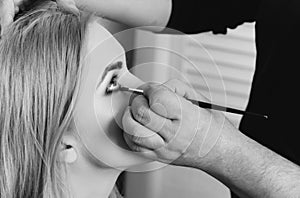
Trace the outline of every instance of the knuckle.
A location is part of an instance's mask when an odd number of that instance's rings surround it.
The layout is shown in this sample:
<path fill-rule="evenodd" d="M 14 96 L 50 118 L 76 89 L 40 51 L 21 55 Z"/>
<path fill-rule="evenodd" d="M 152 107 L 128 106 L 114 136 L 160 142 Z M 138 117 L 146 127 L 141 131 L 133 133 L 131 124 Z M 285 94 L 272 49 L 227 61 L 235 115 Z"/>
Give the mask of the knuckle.
<path fill-rule="evenodd" d="M 146 123 L 147 125 L 150 121 L 150 118 L 148 114 L 148 109 L 147 109 L 143 106 L 139 106 L 137 110 L 136 109 L 135 119 L 139 122 L 145 125 Z"/>
<path fill-rule="evenodd" d="M 138 117 L 143 118 L 145 114 L 145 110 L 146 112 L 145 107 L 141 106 L 140 105 L 137 109 L 136 114 Z"/>
<path fill-rule="evenodd" d="M 141 121 L 143 118 L 145 109 L 144 111 L 144 107 L 140 106 L 136 108 L 138 109 L 135 110 L 134 118 L 138 121 Z"/>

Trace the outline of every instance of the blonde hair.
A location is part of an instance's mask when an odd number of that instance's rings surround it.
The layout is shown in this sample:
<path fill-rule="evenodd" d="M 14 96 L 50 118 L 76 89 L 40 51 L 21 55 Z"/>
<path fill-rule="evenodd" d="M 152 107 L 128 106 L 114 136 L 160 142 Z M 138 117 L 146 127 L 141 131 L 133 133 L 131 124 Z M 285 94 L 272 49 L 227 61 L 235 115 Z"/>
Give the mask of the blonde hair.
<path fill-rule="evenodd" d="M 12 24 L 4 34 L 0 42 L 0 197 L 11 198 L 37 198 L 64 197 L 61 177 L 63 170 L 57 158 L 62 135 L 69 125 L 73 112 L 72 104 L 74 100 L 80 74 L 82 44 L 88 18 L 59 9 L 55 2 L 46 2 L 37 6 Z"/>

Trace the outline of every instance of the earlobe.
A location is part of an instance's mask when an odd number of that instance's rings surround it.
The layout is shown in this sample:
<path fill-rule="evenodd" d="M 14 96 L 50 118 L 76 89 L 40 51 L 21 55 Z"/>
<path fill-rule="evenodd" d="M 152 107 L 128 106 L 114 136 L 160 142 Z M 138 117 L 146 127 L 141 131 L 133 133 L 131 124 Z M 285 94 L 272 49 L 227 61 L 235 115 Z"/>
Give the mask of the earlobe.
<path fill-rule="evenodd" d="M 66 145 L 64 149 L 61 151 L 60 156 L 61 161 L 62 161 L 68 164 L 73 163 L 77 160 L 77 153 L 75 149 L 75 148 L 70 145 Z"/>
<path fill-rule="evenodd" d="M 61 161 L 68 164 L 74 163 L 77 159 L 78 155 L 76 147 L 76 143 L 73 139 L 73 137 L 71 137 L 67 135 L 68 136 L 64 136 L 62 141 L 61 144 L 59 156 L 60 160 Z"/>

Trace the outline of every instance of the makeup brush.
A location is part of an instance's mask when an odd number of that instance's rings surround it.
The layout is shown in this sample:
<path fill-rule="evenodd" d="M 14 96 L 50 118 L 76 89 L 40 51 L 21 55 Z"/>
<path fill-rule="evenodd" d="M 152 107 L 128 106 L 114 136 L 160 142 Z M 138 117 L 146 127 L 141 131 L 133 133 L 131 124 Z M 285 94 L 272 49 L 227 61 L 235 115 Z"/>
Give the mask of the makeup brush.
<path fill-rule="evenodd" d="M 187 100 L 191 101 L 192 103 L 197 105 L 202 108 L 210 109 L 225 112 L 232 113 L 234 114 L 247 115 L 259 117 L 266 119 L 268 119 L 268 116 L 257 113 L 246 111 L 241 110 L 223 106 L 218 105 L 206 102 L 190 99 L 187 98 Z M 144 91 L 139 89 L 131 88 L 123 86 L 122 86 L 119 84 L 113 84 L 109 86 L 106 91 L 109 93 L 117 91 L 125 91 L 140 95 L 144 95 Z"/>

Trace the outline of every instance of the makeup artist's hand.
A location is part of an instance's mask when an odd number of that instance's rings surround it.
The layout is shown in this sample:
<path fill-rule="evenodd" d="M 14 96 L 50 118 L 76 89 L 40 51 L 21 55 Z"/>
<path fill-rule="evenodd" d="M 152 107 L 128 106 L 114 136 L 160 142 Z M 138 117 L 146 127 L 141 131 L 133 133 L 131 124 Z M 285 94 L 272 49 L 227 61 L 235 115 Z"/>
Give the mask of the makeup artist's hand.
<path fill-rule="evenodd" d="M 19 12 L 19 6 L 22 6 L 23 3 L 27 1 L 25 0 L 0 0 L 0 17 L 1 33 L 2 36 L 3 31 L 7 25 L 8 25 L 13 22 L 14 15 Z"/>
<path fill-rule="evenodd" d="M 29 4 L 32 2 L 29 0 L 0 0 L 0 24 L 1 30 L 0 34 L 1 36 L 3 32 L 7 25 L 8 25 L 13 22 L 13 18 L 25 4 Z M 79 11 L 75 5 L 75 4 L 74 0 L 57 0 L 57 4 L 63 8 L 72 12 L 79 12 Z"/>
<path fill-rule="evenodd" d="M 132 96 L 130 106 L 125 112 L 123 117 L 124 137 L 129 146 L 132 150 L 140 152 L 145 157 L 167 163 L 170 163 L 179 165 L 192 166 L 196 158 L 204 157 L 214 146 L 217 141 L 221 131 L 224 118 L 222 114 L 203 109 L 193 104 L 184 98 L 195 99 L 205 101 L 205 98 L 197 94 L 189 87 L 185 84 L 177 80 L 171 80 L 162 85 L 152 84 L 147 84 L 141 87 L 144 91 L 144 96 L 140 95 L 136 95 Z"/>
<path fill-rule="evenodd" d="M 144 91 L 144 96 L 133 96 L 131 102 L 131 107 L 126 110 L 123 117 L 124 136 L 128 144 L 132 150 L 137 151 L 143 156 L 155 160 L 176 165 L 192 167 L 206 172 L 219 180 L 243 197 L 299 197 L 300 189 L 300 167 L 285 159 L 239 132 L 235 127 L 230 124 L 221 113 L 200 108 L 186 100 L 184 97 L 201 100 L 205 100 L 205 98 L 194 94 L 193 90 L 181 82 L 176 80 L 172 80 L 162 85 L 148 84 L 142 87 Z"/>
<path fill-rule="evenodd" d="M 77 8 L 74 0 L 56 0 L 56 1 L 58 5 L 59 6 L 65 9 L 65 10 L 69 10 L 70 12 L 77 13 L 79 12 L 78 8 Z"/>

